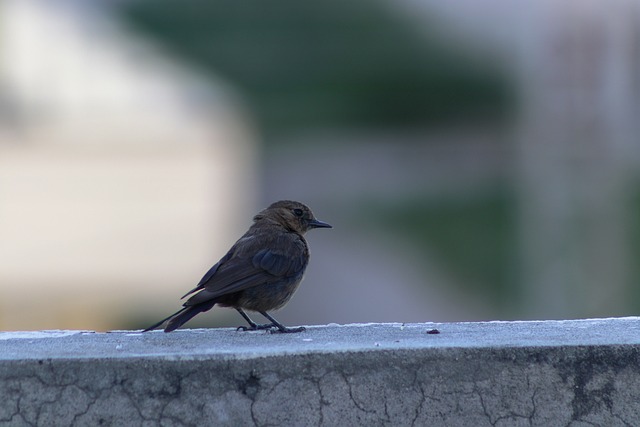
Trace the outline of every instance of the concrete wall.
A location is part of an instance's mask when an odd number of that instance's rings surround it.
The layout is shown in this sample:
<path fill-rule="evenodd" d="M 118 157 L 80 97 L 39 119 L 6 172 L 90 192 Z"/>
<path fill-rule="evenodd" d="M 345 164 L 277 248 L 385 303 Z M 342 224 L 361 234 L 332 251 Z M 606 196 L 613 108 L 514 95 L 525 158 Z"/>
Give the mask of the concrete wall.
<path fill-rule="evenodd" d="M 309 425 L 478 426 L 551 425 L 640 425 L 640 318 L 571 321 L 410 324 L 333 325 L 310 327 L 304 333 L 283 335 L 260 332 L 237 332 L 233 329 L 189 330 L 165 333 L 52 331 L 0 334 L 0 425 L 279 425 L 298 426 Z M 426 333 L 437 327 L 439 334 Z"/>

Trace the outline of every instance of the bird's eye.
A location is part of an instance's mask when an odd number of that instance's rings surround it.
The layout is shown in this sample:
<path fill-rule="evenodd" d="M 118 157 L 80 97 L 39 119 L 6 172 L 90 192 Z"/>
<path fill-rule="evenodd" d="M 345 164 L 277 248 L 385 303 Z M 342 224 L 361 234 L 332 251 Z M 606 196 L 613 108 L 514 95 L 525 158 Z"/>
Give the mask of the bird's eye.
<path fill-rule="evenodd" d="M 304 212 L 303 211 L 302 209 L 296 208 L 297 209 L 293 209 L 294 216 L 295 215 L 299 217 L 302 217 Z"/>

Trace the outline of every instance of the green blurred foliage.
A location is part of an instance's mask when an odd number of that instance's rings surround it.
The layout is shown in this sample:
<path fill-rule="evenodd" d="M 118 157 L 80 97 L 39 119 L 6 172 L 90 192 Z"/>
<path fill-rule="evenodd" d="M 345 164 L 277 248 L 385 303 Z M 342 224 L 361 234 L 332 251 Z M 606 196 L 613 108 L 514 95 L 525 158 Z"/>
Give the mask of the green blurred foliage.
<path fill-rule="evenodd" d="M 267 137 L 293 130 L 323 127 L 395 127 L 420 126 L 472 118 L 484 120 L 504 117 L 510 110 L 510 89 L 504 74 L 491 64 L 479 64 L 435 35 L 416 27 L 416 23 L 390 9 L 386 3 L 374 0 L 305 2 L 296 0 L 265 2 L 261 0 L 230 1 L 226 0 L 141 0 L 124 4 L 123 14 L 135 28 L 153 36 L 178 55 L 213 75 L 220 76 L 239 89 L 256 115 Z"/>

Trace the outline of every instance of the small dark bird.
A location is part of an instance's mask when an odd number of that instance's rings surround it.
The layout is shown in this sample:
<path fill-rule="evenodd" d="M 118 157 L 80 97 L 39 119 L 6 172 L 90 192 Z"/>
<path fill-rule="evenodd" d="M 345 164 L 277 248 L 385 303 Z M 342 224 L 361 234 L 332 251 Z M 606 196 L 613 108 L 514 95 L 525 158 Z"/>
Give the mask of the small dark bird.
<path fill-rule="evenodd" d="M 300 202 L 284 200 L 276 202 L 253 217 L 254 224 L 231 248 L 224 257 L 207 272 L 195 288 L 186 293 L 182 298 L 194 294 L 183 305 L 182 309 L 145 330 L 152 330 L 167 322 L 164 331 L 170 332 L 178 328 L 199 313 L 208 311 L 215 305 L 235 308 L 248 323 L 250 327 L 240 327 L 239 330 L 253 330 L 277 328 L 279 332 L 286 333 L 301 332 L 305 327 L 287 328 L 267 313 L 283 307 L 293 295 L 301 281 L 309 260 L 309 250 L 304 235 L 308 230 L 316 228 L 332 228 L 332 226 L 315 218 L 311 210 Z M 257 311 L 272 323 L 256 324 L 243 310 Z"/>

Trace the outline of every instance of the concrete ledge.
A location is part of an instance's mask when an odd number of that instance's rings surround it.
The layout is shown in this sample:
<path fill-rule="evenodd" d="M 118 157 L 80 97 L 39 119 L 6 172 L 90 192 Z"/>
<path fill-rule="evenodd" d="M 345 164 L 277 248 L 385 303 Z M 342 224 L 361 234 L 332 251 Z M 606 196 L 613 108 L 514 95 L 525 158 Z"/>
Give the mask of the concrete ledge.
<path fill-rule="evenodd" d="M 260 332 L 237 332 L 233 329 L 183 330 L 168 334 L 157 332 L 142 334 L 128 331 L 105 333 L 76 331 L 0 332 L 0 425 L 163 425 L 272 425 L 301 426 L 314 425 L 421 426 L 640 425 L 640 317 L 570 321 L 409 324 L 330 325 L 309 327 L 305 333 L 285 335 Z M 425 333 L 436 327 L 441 334 Z"/>

